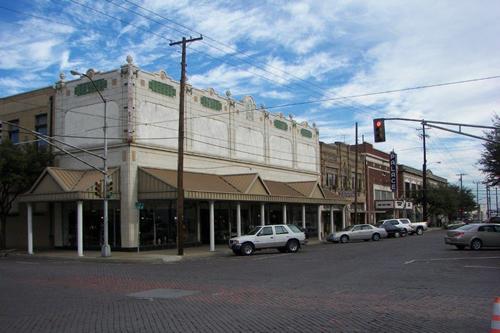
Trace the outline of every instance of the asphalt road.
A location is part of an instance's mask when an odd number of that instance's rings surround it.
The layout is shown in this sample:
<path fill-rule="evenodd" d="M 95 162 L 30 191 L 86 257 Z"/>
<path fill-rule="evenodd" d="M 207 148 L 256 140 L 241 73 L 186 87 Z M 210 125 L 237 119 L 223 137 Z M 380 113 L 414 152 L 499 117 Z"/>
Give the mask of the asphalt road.
<path fill-rule="evenodd" d="M 421 236 L 346 244 L 324 244 L 308 246 L 296 254 L 282 254 L 276 251 L 261 252 L 249 257 L 221 256 L 164 264 L 135 263 L 131 264 L 81 262 L 10 258 L 0 258 L 0 332 L 229 332 L 488 332 L 490 325 L 492 306 L 495 297 L 500 295 L 500 250 L 460 251 L 443 244 L 443 231 L 433 231 Z"/>

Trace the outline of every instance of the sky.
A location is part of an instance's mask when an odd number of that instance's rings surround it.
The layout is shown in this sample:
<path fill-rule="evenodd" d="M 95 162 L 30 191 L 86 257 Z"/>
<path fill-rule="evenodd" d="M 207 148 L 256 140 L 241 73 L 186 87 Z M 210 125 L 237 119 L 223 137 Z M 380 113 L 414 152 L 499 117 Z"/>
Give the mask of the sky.
<path fill-rule="evenodd" d="M 299 121 L 306 120 L 319 128 L 320 140 L 327 143 L 339 141 L 351 144 L 355 142 L 355 122 L 359 127 L 359 140 L 373 143 L 373 118 L 407 118 L 491 126 L 493 116 L 500 113 L 500 78 L 351 98 L 340 98 L 379 92 L 498 76 L 500 72 L 500 1 L 493 0 L 471 1 L 460 0 L 438 1 L 359 1 L 333 0 L 259 1 L 117 0 L 18 0 L 0 2 L 0 97 L 52 85 L 58 80 L 60 71 L 70 78 L 69 70 L 85 71 L 90 68 L 100 71 L 113 70 L 124 64 L 127 55 L 132 55 L 135 63 L 143 70 L 155 72 L 162 69 L 177 80 L 180 76 L 180 48 L 168 44 L 186 37 L 203 35 L 204 40 L 188 45 L 188 82 L 199 89 L 213 88 L 222 96 L 229 89 L 233 98 L 240 99 L 247 95 L 253 96 L 257 104 L 293 117 Z M 478 166 L 483 141 L 436 129 L 429 129 L 427 140 L 428 168 L 452 184 L 459 184 L 459 174 L 463 174 L 463 185 L 476 191 L 475 183 L 485 179 Z M 388 152 L 394 149 L 400 163 L 421 169 L 423 161 L 421 123 L 391 120 L 385 122 L 387 142 L 374 144 L 375 148 Z M 461 128 L 465 132 L 484 137 L 484 129 Z M 479 185 L 479 199 L 484 202 L 485 188 Z"/>

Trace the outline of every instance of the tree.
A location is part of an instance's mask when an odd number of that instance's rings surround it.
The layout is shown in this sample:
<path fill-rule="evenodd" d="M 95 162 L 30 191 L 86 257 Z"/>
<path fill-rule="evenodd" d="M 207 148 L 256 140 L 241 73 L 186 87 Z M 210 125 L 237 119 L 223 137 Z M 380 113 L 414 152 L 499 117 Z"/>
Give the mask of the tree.
<path fill-rule="evenodd" d="M 471 189 L 467 188 L 460 189 L 458 186 L 447 184 L 446 185 L 432 186 L 427 189 L 427 201 L 429 209 L 429 213 L 435 215 L 445 215 L 450 220 L 456 219 L 459 215 L 460 209 L 464 212 L 473 210 L 477 207 Z"/>
<path fill-rule="evenodd" d="M 488 141 L 483 144 L 484 150 L 479 161 L 480 166 L 481 164 L 480 170 L 486 174 L 486 182 L 491 186 L 496 186 L 500 184 L 500 144 L 498 143 Z M 500 141 L 500 117 L 497 115 L 495 115 L 492 120 L 493 126 L 497 128 L 485 133 L 487 138 L 490 140 Z"/>
<path fill-rule="evenodd" d="M 8 140 L 0 143 L 0 248 L 6 248 L 6 227 L 8 214 L 10 213 L 13 204 L 19 195 L 27 191 L 33 184 L 44 168 L 52 163 L 53 157 L 49 150 L 39 149 L 33 144 L 21 146 L 15 145 Z"/>

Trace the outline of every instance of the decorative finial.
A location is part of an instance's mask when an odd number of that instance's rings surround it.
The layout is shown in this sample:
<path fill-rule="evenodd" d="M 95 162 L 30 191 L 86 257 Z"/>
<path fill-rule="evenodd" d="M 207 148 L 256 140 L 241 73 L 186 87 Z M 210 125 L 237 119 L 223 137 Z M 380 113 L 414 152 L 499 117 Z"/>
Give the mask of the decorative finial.
<path fill-rule="evenodd" d="M 61 82 L 64 82 L 65 80 L 65 76 L 64 72 L 60 72 L 59 77 Z"/>
<path fill-rule="evenodd" d="M 228 89 L 225 93 L 228 99 L 229 97 L 230 99 L 231 95 L 232 95 L 230 90 Z"/>
<path fill-rule="evenodd" d="M 133 63 L 133 57 L 131 55 L 127 55 L 126 60 L 129 65 L 132 65 Z"/>
<path fill-rule="evenodd" d="M 91 68 L 87 70 L 86 75 L 91 78 L 93 78 L 95 74 L 95 70 Z"/>

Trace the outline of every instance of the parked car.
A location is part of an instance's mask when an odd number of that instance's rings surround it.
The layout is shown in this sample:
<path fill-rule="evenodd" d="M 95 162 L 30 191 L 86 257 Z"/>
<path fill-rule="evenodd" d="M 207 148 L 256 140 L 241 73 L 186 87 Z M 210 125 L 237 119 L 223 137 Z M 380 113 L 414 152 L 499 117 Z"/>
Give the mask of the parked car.
<path fill-rule="evenodd" d="M 424 231 L 428 230 L 428 226 L 427 222 L 412 222 L 407 218 L 399 218 L 397 219 L 383 220 L 379 222 L 382 223 L 386 221 L 398 221 L 398 226 L 406 229 L 408 233 L 408 234 L 412 234 L 423 235 Z"/>
<path fill-rule="evenodd" d="M 480 223 L 476 224 L 468 224 L 453 230 L 448 230 L 444 240 L 446 244 L 456 246 L 460 251 L 468 247 L 474 250 L 478 250 L 484 247 L 500 247 L 500 224 L 484 223 Z"/>
<path fill-rule="evenodd" d="M 500 216 L 493 216 L 489 218 L 487 222 L 490 223 L 500 223 Z"/>
<path fill-rule="evenodd" d="M 380 225 L 380 228 L 384 228 L 386 231 L 388 235 L 387 237 L 394 237 L 396 238 L 403 237 L 407 236 L 408 233 L 406 229 L 398 226 L 396 222 L 389 220 Z"/>
<path fill-rule="evenodd" d="M 362 224 L 358 225 L 353 225 L 345 228 L 344 230 L 330 234 L 327 238 L 327 241 L 334 242 L 346 243 L 350 241 L 357 240 L 370 240 L 377 241 L 381 239 L 387 237 L 387 233 L 385 229 L 376 227 L 372 225 L 368 224 Z"/>
<path fill-rule="evenodd" d="M 391 225 L 395 226 L 399 228 L 407 230 L 407 234 L 413 234 L 414 230 L 411 225 L 410 221 L 407 219 L 390 219 L 386 220 L 379 221 L 379 226 Z"/>
<path fill-rule="evenodd" d="M 287 252 L 294 253 L 298 251 L 302 245 L 307 243 L 306 237 L 304 232 L 294 225 L 283 225 L 273 225 L 257 226 L 248 233 L 239 237 L 235 237 L 230 239 L 228 244 L 235 254 L 251 255 L 254 251 L 264 249 L 275 248 L 282 252 Z"/>

